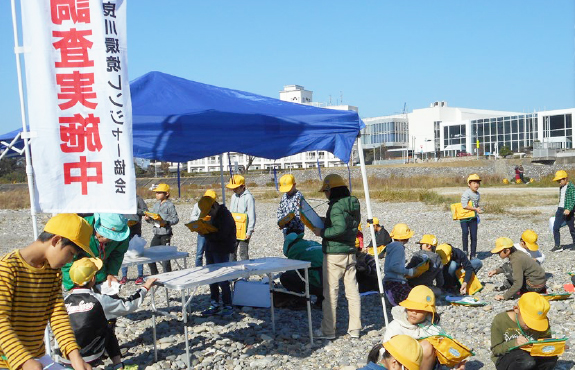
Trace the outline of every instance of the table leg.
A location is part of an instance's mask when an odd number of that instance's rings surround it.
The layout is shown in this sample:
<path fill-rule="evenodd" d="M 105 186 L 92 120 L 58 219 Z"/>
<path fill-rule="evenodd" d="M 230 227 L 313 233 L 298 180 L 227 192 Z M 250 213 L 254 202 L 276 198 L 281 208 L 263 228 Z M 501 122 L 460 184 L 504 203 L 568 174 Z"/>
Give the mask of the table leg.
<path fill-rule="evenodd" d="M 269 282 L 270 292 L 270 302 L 272 325 L 272 329 L 274 336 L 276 331 L 275 328 L 275 315 L 274 308 L 273 289 L 273 285 L 272 274 L 270 273 L 268 274 L 267 274 Z"/>
<path fill-rule="evenodd" d="M 188 319 L 188 315 L 186 302 L 186 298 L 185 290 L 180 290 L 182 305 L 182 315 L 184 326 L 185 343 L 186 347 L 187 367 L 189 369 L 191 369 L 191 362 L 189 350 L 189 346 L 188 329 L 187 325 Z"/>
<path fill-rule="evenodd" d="M 187 269 L 187 258 L 185 257 L 183 258 L 184 262 L 184 269 Z"/>
<path fill-rule="evenodd" d="M 158 360 L 157 350 L 157 346 L 156 339 L 157 341 L 156 324 L 156 318 L 155 311 L 156 313 L 155 299 L 155 295 L 156 287 L 152 285 L 151 289 L 152 289 L 151 295 L 152 305 L 152 313 L 153 329 L 153 333 L 154 353 L 154 361 L 157 362 Z"/>
<path fill-rule="evenodd" d="M 305 280 L 305 295 L 307 303 L 308 323 L 309 333 L 310 339 L 310 343 L 313 344 L 313 337 L 312 324 L 311 307 L 309 289 L 309 275 L 308 268 L 306 267 L 304 272 Z"/>

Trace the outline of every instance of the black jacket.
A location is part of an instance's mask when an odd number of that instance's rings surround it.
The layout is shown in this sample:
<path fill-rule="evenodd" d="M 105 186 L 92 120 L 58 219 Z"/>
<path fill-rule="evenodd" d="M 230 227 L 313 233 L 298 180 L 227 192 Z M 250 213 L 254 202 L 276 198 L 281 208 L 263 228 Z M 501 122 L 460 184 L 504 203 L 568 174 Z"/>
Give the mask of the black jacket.
<path fill-rule="evenodd" d="M 452 248 L 451 261 L 455 262 L 457 266 L 456 270 L 462 267 L 465 272 L 464 282 L 468 283 L 470 280 L 474 271 L 470 261 L 462 250 L 456 248 Z M 456 285 L 456 282 L 453 277 L 449 276 L 448 271 L 449 266 L 450 262 L 443 267 L 443 273 L 445 285 L 447 287 L 451 287 Z"/>
<path fill-rule="evenodd" d="M 236 243 L 236 227 L 234 219 L 230 211 L 225 206 L 220 204 L 216 214 L 211 218 L 210 223 L 219 230 L 218 231 L 206 234 L 204 236 L 206 240 L 206 246 L 205 244 L 206 251 L 210 251 L 218 253 L 231 253 L 234 251 Z"/>

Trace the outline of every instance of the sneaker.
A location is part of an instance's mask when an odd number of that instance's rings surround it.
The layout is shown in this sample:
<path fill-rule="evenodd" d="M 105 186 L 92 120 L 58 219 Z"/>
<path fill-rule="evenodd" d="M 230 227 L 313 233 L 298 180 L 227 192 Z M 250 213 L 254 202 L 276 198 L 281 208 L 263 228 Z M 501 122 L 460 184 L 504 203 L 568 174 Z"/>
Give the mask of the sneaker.
<path fill-rule="evenodd" d="M 551 252 L 559 252 L 563 251 L 563 249 L 560 245 L 558 246 L 554 246 L 551 250 Z"/>
<path fill-rule="evenodd" d="M 135 280 L 135 284 L 137 285 L 141 285 L 145 283 L 144 278 L 141 276 L 140 276 Z"/>
<path fill-rule="evenodd" d="M 220 311 L 220 315 L 223 317 L 230 317 L 232 316 L 234 311 L 232 306 L 224 306 L 222 310 Z"/>
<path fill-rule="evenodd" d="M 360 338 L 360 330 L 350 330 L 348 333 L 351 338 Z"/>
<path fill-rule="evenodd" d="M 321 329 L 316 329 L 313 333 L 313 337 L 316 339 L 321 339 L 332 340 L 336 338 L 335 334 L 330 335 L 326 335 L 323 333 Z"/>
<path fill-rule="evenodd" d="M 220 307 L 221 306 L 212 304 L 208 309 L 201 312 L 201 315 L 204 316 L 212 316 L 218 314 L 220 311 Z"/>
<path fill-rule="evenodd" d="M 119 282 L 120 285 L 123 285 L 127 283 L 127 278 L 125 275 L 124 278 L 123 276 Z"/>

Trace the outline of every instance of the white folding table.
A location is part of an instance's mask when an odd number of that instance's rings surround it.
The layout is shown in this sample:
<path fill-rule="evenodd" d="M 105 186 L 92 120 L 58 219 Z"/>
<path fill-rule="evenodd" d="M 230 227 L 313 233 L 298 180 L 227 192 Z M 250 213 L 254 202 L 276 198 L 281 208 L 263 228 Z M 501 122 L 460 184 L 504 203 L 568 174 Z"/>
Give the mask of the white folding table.
<path fill-rule="evenodd" d="M 174 260 L 180 269 L 182 269 L 182 265 L 178 264 L 178 260 L 183 259 L 183 268 L 187 268 L 187 257 L 190 255 L 186 252 L 181 252 L 176 250 L 174 246 L 154 246 L 149 248 L 145 248 L 143 254 L 139 256 L 124 255 L 124 258 L 121 267 L 127 267 L 151 263 Z"/>
<path fill-rule="evenodd" d="M 310 297 L 309 292 L 309 277 L 308 270 L 311 266 L 311 262 L 274 257 L 267 257 L 258 259 L 223 263 L 209 265 L 154 275 L 162 287 L 179 291 L 181 296 L 182 312 L 188 369 L 191 368 L 189 349 L 188 326 L 188 308 L 199 286 L 235 279 L 248 278 L 253 275 L 268 275 L 270 290 L 272 330 L 275 335 L 275 316 L 273 298 L 273 292 L 278 291 L 306 298 L 310 341 L 313 345 Z M 281 289 L 274 288 L 272 276 L 275 272 L 304 269 L 305 293 L 300 294 Z M 152 286 L 153 333 L 155 362 L 157 361 L 156 328 L 156 314 L 175 318 L 179 320 L 178 316 L 157 308 L 155 302 L 156 286 Z M 186 296 L 190 290 L 193 290 L 187 299 Z"/>

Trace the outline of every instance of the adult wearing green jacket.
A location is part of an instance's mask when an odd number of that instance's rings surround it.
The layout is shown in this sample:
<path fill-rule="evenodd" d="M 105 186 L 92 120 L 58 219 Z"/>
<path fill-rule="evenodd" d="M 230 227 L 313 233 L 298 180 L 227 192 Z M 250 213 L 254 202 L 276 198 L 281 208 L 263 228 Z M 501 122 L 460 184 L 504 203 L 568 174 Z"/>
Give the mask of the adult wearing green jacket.
<path fill-rule="evenodd" d="M 574 245 L 575 243 L 575 218 L 574 214 L 575 202 L 575 187 L 573 183 L 569 181 L 567 172 L 563 170 L 557 171 L 553 180 L 559 183 L 559 194 L 560 198 L 557 210 L 556 209 L 555 220 L 553 226 L 553 234 L 555 246 L 550 250 L 553 252 L 559 252 L 563 250 L 560 241 L 560 228 L 566 224 L 568 226 Z"/>
<path fill-rule="evenodd" d="M 94 255 L 102 260 L 104 264 L 95 276 L 97 284 L 107 281 L 118 281 L 116 277 L 120 269 L 125 254 L 128 249 L 130 229 L 127 224 L 127 220 L 123 215 L 107 213 L 96 213 L 84 217 L 89 224 L 94 227 L 94 233 L 91 238 L 90 243 L 90 248 Z M 63 278 L 63 285 L 66 290 L 71 289 L 74 285 L 69 276 L 69 271 L 71 266 L 74 261 L 87 256 L 87 254 L 81 253 L 76 256 L 72 262 L 67 264 L 62 268 Z"/>
<path fill-rule="evenodd" d="M 335 339 L 337 301 L 339 290 L 339 280 L 343 278 L 349 313 L 348 334 L 353 338 L 359 338 L 361 327 L 361 304 L 356 276 L 356 255 L 355 240 L 361 219 L 360 210 L 360 204 L 357 198 L 352 196 L 342 177 L 336 174 L 330 174 L 324 178 L 323 186 L 320 190 L 329 200 L 329 205 L 326 215 L 323 229 L 314 228 L 314 234 L 322 237 L 323 265 L 323 294 L 325 299 L 322 306 L 323 316 L 321 328 L 314 333 L 316 337 L 326 339 Z"/>
<path fill-rule="evenodd" d="M 317 307 L 321 307 L 323 299 L 323 289 L 321 276 L 323 260 L 322 246 L 318 242 L 303 239 L 304 234 L 288 233 L 284 240 L 283 253 L 287 258 L 291 259 L 311 262 L 311 267 L 308 271 L 309 277 L 309 292 L 317 297 L 316 302 Z M 287 290 L 299 293 L 305 293 L 305 283 L 294 269 L 281 274 L 280 281 Z M 300 270 L 301 277 L 304 277 L 304 271 Z"/>

